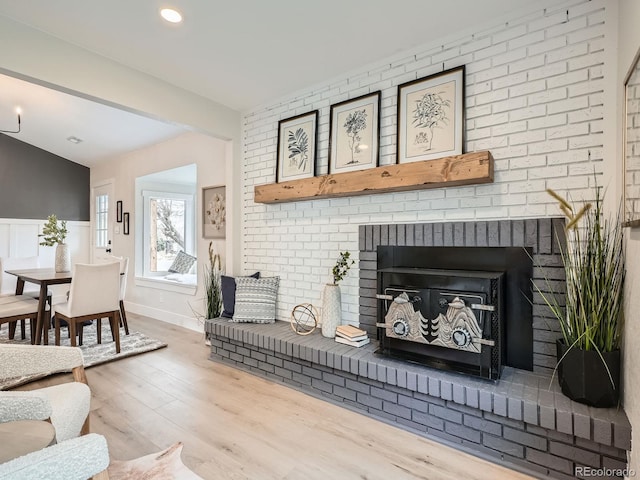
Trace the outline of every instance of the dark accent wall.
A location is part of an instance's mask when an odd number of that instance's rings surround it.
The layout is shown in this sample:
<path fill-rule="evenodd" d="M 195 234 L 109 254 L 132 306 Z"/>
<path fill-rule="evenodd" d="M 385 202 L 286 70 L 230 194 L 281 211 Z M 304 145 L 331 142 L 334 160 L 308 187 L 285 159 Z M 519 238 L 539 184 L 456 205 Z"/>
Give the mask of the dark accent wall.
<path fill-rule="evenodd" d="M 60 220 L 90 221 L 90 168 L 81 165 L 0 133 L 0 218 L 33 219 L 46 219 L 49 214 L 56 214 Z"/>

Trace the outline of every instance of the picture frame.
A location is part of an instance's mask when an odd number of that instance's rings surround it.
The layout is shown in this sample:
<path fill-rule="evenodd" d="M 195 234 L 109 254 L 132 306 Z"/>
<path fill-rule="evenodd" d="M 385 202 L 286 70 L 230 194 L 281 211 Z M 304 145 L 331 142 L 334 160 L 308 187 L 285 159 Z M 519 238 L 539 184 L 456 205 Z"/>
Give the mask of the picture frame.
<path fill-rule="evenodd" d="M 222 239 L 226 238 L 226 186 L 224 185 L 204 187 L 202 190 L 202 232 L 203 238 L 216 239 Z"/>
<path fill-rule="evenodd" d="M 129 212 L 124 212 L 123 215 L 123 234 L 125 235 L 129 235 L 130 231 L 129 226 Z"/>
<path fill-rule="evenodd" d="M 379 165 L 380 113 L 381 101 L 381 90 L 347 100 L 330 106 L 330 127 L 328 173 L 330 174 L 375 168 Z"/>
<path fill-rule="evenodd" d="M 276 166 L 276 183 L 314 177 L 316 173 L 316 162 L 318 118 L 319 114 L 317 110 L 278 121 L 277 159 Z"/>
<path fill-rule="evenodd" d="M 464 145 L 465 115 L 465 65 L 448 70 L 399 85 L 397 101 L 397 163 L 407 163 L 463 154 Z"/>
<path fill-rule="evenodd" d="M 117 201 L 116 204 L 116 222 L 118 223 L 122 223 L 123 221 L 123 202 L 121 201 Z"/>

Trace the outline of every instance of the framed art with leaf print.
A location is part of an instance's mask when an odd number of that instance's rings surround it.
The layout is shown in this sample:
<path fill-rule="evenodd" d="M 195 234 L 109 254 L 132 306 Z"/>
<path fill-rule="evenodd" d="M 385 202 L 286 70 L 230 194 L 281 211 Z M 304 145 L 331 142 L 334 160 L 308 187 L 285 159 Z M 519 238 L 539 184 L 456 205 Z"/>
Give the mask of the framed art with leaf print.
<path fill-rule="evenodd" d="M 379 160 L 379 134 L 380 104 L 381 92 L 378 91 L 332 105 L 330 111 L 330 121 L 329 174 L 359 170 L 377 167 Z"/>
<path fill-rule="evenodd" d="M 318 109 L 307 113 L 278 121 L 278 140 L 276 174 L 276 183 L 313 177 L 316 175 L 316 157 L 317 141 Z"/>
<path fill-rule="evenodd" d="M 461 66 L 446 71 L 399 85 L 397 104 L 397 163 L 406 163 L 462 154 L 464 142 L 465 78 L 465 67 Z"/>

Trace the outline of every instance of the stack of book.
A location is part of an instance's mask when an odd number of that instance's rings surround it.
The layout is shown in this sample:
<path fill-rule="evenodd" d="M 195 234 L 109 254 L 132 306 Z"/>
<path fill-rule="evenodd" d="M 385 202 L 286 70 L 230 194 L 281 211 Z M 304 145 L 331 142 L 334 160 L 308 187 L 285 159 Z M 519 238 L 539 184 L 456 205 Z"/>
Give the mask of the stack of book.
<path fill-rule="evenodd" d="M 365 345 L 369 343 L 370 341 L 366 331 L 360 329 L 350 325 L 342 325 L 337 327 L 336 332 L 335 338 L 336 342 L 356 347 L 360 347 Z"/>

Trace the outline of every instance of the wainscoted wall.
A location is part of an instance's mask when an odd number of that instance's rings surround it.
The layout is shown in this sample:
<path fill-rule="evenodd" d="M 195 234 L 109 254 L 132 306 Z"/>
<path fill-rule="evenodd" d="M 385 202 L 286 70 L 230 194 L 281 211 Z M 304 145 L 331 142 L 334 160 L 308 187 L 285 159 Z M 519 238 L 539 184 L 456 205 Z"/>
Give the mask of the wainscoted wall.
<path fill-rule="evenodd" d="M 561 213 L 544 189 L 552 188 L 577 200 L 590 196 L 593 173 L 604 174 L 600 184 L 612 181 L 603 165 L 616 159 L 605 160 L 603 150 L 605 141 L 604 102 L 610 84 L 605 78 L 608 39 L 616 38 L 615 23 L 610 22 L 605 10 L 610 4 L 601 0 L 568 1 L 555 8 L 513 17 L 509 22 L 485 26 L 441 45 L 429 45 L 382 60 L 370 67 L 292 95 L 246 113 L 243 118 L 244 168 L 243 176 L 244 240 L 243 271 L 281 276 L 277 317 L 287 320 L 294 305 L 307 301 L 319 306 L 324 283 L 331 281 L 331 269 L 340 251 L 350 250 L 357 263 L 342 284 L 343 320 L 358 325 L 359 297 L 358 270 L 358 226 L 370 224 L 400 224 L 552 217 Z M 327 173 L 330 105 L 381 89 L 381 164 L 395 163 L 397 85 L 463 64 L 466 68 L 466 151 L 490 150 L 495 158 L 495 179 L 494 184 L 264 205 L 253 203 L 254 185 L 275 182 L 278 120 L 319 109 L 318 173 Z"/>
<path fill-rule="evenodd" d="M 55 263 L 55 247 L 40 246 L 38 235 L 42 230 L 45 220 L 6 219 L 0 217 L 0 257 L 7 257 L 18 258 L 39 256 L 40 267 L 53 268 Z M 67 243 L 70 247 L 72 264 L 79 263 L 90 263 L 90 242 L 91 232 L 89 222 L 68 221 L 67 226 L 68 230 Z M 66 286 L 53 286 L 54 290 L 64 288 Z"/>

